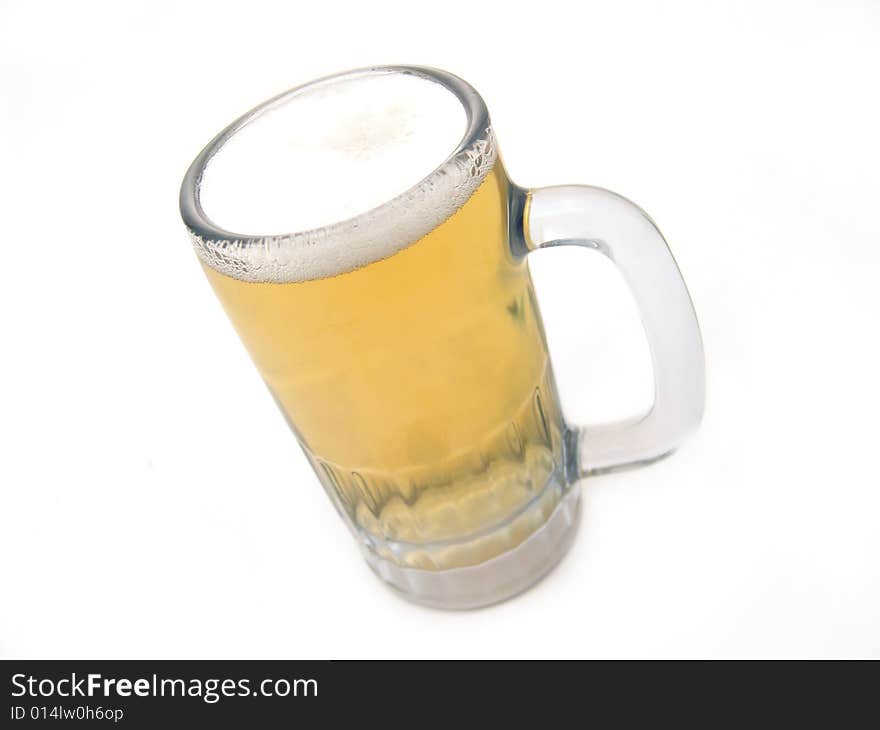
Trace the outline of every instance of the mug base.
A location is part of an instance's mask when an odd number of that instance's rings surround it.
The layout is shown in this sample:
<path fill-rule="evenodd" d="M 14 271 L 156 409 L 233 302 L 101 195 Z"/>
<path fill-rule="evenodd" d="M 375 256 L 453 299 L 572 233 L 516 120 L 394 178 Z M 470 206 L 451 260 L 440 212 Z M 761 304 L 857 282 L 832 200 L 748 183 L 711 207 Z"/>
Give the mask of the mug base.
<path fill-rule="evenodd" d="M 485 562 L 470 566 L 445 570 L 432 570 L 404 567 L 383 558 L 373 552 L 365 550 L 367 563 L 376 574 L 400 596 L 410 601 L 430 607 L 451 610 L 473 609 L 504 601 L 522 592 L 540 580 L 561 560 L 571 545 L 579 523 L 580 507 L 580 487 L 575 484 L 567 492 L 545 523 L 525 540 L 514 548 Z"/>

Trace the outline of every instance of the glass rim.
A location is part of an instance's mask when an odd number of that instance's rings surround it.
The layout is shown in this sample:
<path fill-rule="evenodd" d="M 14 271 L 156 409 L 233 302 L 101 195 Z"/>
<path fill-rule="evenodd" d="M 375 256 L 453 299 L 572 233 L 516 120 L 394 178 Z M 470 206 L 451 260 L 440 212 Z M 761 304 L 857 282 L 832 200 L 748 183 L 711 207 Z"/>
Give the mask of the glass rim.
<path fill-rule="evenodd" d="M 452 168 L 462 167 L 457 161 L 472 164 L 476 158 L 481 169 L 470 177 L 485 177 L 494 162 L 496 154 L 487 107 L 477 91 L 464 80 L 446 71 L 428 67 L 405 65 L 387 65 L 366 67 L 329 75 L 287 90 L 258 105 L 229 124 L 206 145 L 193 161 L 184 176 L 179 195 L 180 213 L 201 259 L 218 270 L 224 271 L 226 264 L 249 280 L 271 281 L 277 278 L 264 273 L 253 279 L 244 269 L 248 268 L 242 258 L 252 249 L 269 246 L 279 250 L 293 246 L 300 240 L 326 240 L 351 231 L 355 222 L 367 218 L 375 219 L 386 214 L 406 213 L 400 203 L 418 196 L 419 190 L 434 189 Z M 267 112 L 282 106 L 300 93 L 337 82 L 372 75 L 396 74 L 415 76 L 440 84 L 456 96 L 466 113 L 466 126 L 464 134 L 445 159 L 418 182 L 397 196 L 351 218 L 334 222 L 317 228 L 266 235 L 234 232 L 217 225 L 204 212 L 200 199 L 201 180 L 210 161 L 235 134 Z M 236 261 L 225 261 L 232 256 Z"/>

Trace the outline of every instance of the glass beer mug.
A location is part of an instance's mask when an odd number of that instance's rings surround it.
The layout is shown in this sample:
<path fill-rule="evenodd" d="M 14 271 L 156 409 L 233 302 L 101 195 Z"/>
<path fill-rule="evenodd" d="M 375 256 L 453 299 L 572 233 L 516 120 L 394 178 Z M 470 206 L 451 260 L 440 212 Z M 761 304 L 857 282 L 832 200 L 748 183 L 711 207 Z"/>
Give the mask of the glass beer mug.
<path fill-rule="evenodd" d="M 577 527 L 580 477 L 653 461 L 671 452 L 700 421 L 704 398 L 704 363 L 699 327 L 686 287 L 661 234 L 647 215 L 628 200 L 598 187 L 570 186 L 526 190 L 511 182 L 501 162 L 485 103 L 470 85 L 447 72 L 421 67 L 376 67 L 329 77 L 283 93 L 234 121 L 199 154 L 185 175 L 180 195 L 180 211 L 206 275 L 329 496 L 379 577 L 414 601 L 445 608 L 477 607 L 511 597 L 539 579 L 563 557 Z M 630 421 L 582 429 L 564 422 L 527 260 L 531 250 L 558 245 L 584 246 L 602 251 L 618 265 L 639 305 L 653 361 L 656 397 L 648 414 Z"/>

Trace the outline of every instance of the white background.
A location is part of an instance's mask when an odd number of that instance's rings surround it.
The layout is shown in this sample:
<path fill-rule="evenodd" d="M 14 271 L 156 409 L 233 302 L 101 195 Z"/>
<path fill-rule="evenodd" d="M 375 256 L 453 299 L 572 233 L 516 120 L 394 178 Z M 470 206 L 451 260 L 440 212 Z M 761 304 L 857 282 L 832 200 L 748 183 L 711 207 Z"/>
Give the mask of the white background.
<path fill-rule="evenodd" d="M 880 213 L 880 2 L 711 3 L 609 2 L 324 2 L 192 4 L 3 3 L 0 15 L 0 184 L 2 234 L 0 440 L 0 655 L 23 657 L 471 657 L 880 656 L 880 482 L 878 475 Z M 588 480 L 581 533 L 568 557 L 544 582 L 514 601 L 476 612 L 446 613 L 411 606 L 391 594 L 372 576 L 315 479 L 198 268 L 177 212 L 178 183 L 193 156 L 225 123 L 270 95 L 323 74 L 375 63 L 419 63 L 447 68 L 472 82 L 488 101 L 508 169 L 525 186 L 585 181 L 616 190 L 643 205 L 665 232 L 688 283 L 701 321 L 707 356 L 708 406 L 702 429 L 673 457 L 649 468 Z M 586 252 L 542 252 L 533 264 L 563 397 L 571 419 L 599 421 L 635 412 L 650 400 L 650 373 L 635 310 L 612 266 Z"/>

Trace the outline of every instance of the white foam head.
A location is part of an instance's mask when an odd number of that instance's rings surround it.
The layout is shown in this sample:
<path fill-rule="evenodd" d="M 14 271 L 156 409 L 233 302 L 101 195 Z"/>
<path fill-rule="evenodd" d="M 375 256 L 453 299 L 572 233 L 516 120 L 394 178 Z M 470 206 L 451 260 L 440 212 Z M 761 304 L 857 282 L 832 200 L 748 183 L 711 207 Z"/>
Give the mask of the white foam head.
<path fill-rule="evenodd" d="M 418 69 L 380 68 L 340 75 L 293 90 L 257 108 L 224 131 L 194 162 L 181 190 L 181 210 L 201 259 L 222 272 L 249 281 L 296 281 L 338 274 L 391 255 L 426 234 L 465 202 L 495 163 L 495 149 L 484 106 L 472 88 L 445 73 Z"/>
<path fill-rule="evenodd" d="M 460 102 L 447 88 L 412 75 L 384 74 L 345 79 L 330 85 L 312 86 L 240 130 L 213 157 L 205 170 L 200 187 L 201 204 L 206 215 L 225 229 L 269 236 L 313 229 L 360 215 L 408 190 L 443 163 L 463 137 L 468 119 Z"/>

